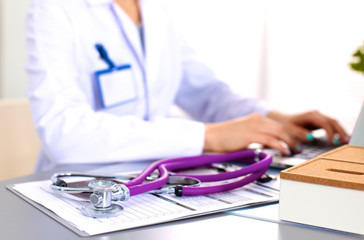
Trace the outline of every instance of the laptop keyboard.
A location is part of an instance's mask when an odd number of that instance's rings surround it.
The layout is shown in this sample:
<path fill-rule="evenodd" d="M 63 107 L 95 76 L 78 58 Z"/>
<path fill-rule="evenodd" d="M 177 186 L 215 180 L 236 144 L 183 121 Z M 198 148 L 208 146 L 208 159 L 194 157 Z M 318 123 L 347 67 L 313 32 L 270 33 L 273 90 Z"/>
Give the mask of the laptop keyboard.
<path fill-rule="evenodd" d="M 301 153 L 293 154 L 287 157 L 291 158 L 308 160 L 316 157 L 319 155 L 329 151 L 336 148 L 338 146 L 334 146 L 330 144 L 327 140 L 323 138 L 318 138 L 320 139 L 316 139 L 312 142 L 304 145 Z M 281 154 L 278 150 L 274 149 L 262 149 L 266 152 L 272 155 L 274 158 L 279 159 L 285 159 L 286 157 Z"/>
<path fill-rule="evenodd" d="M 332 145 L 326 140 L 322 139 L 315 139 L 312 143 L 306 144 L 303 148 L 301 153 L 295 154 L 290 157 L 302 159 L 310 159 L 314 158 L 319 155 L 329 151 L 337 147 Z"/>

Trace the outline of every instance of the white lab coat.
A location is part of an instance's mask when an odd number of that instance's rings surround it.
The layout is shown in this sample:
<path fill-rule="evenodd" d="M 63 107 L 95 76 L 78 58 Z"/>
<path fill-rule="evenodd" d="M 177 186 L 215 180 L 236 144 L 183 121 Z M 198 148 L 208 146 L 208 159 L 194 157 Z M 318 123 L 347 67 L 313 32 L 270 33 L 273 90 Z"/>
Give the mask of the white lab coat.
<path fill-rule="evenodd" d="M 57 164 L 84 163 L 101 163 L 123 161 L 155 159 L 201 154 L 204 142 L 204 122 L 222 121 L 255 112 L 263 114 L 267 111 L 254 100 L 242 98 L 232 93 L 228 86 L 217 80 L 211 71 L 195 58 L 193 51 L 182 41 L 175 28 L 170 13 L 161 0 L 141 0 L 140 4 L 144 31 L 145 53 L 136 26 L 112 0 L 33 0 L 28 12 L 27 23 L 27 31 L 28 57 L 26 66 L 29 77 L 29 96 L 34 123 L 42 143 L 42 151 L 37 170 L 49 169 Z M 131 64 L 138 94 L 138 100 L 107 109 L 100 109 L 95 93 L 95 71 L 108 68 L 93 46 L 97 43 L 102 43 L 108 51 L 110 58 L 117 64 Z M 176 104 L 189 113 L 195 120 L 168 117 L 172 104 Z M 145 114 L 149 119 L 145 121 Z"/>

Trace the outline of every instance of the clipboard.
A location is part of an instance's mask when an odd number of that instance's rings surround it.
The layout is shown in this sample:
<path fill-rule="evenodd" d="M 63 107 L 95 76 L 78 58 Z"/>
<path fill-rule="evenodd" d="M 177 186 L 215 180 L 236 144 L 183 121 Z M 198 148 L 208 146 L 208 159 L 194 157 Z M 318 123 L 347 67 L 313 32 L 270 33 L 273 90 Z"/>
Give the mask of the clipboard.
<path fill-rule="evenodd" d="M 222 212 L 270 203 L 278 202 L 279 198 L 279 191 L 275 189 L 253 183 L 243 187 L 245 189 L 237 189 L 231 192 L 217 194 L 217 196 L 211 196 L 205 197 L 209 200 L 220 197 L 224 194 L 230 195 L 232 196 L 242 191 L 246 191 L 246 195 L 251 195 L 252 193 L 257 196 L 256 198 L 247 201 L 228 204 L 221 204 L 218 206 L 202 209 L 196 209 L 189 211 L 181 212 L 181 214 L 170 214 L 172 215 L 161 218 L 156 218 L 149 221 L 140 221 L 140 223 L 126 225 L 122 224 L 113 228 L 112 227 L 102 231 L 90 231 L 90 229 L 84 229 L 78 225 L 73 221 L 62 216 L 54 209 L 45 203 L 35 199 L 27 193 L 21 190 L 32 185 L 43 184 L 48 181 L 37 181 L 35 182 L 29 182 L 11 185 L 7 185 L 7 189 L 58 222 L 78 235 L 83 237 L 97 235 L 112 232 L 136 228 L 185 219 L 212 214 Z M 175 205 L 175 203 L 171 203 L 175 197 L 159 196 L 144 196 L 152 194 L 146 193 L 140 197 L 151 197 L 150 199 L 165 201 L 163 204 L 170 204 Z M 129 205 L 125 206 L 126 210 L 130 208 L 130 204 L 134 204 L 132 199 L 138 197 L 136 196 L 124 203 L 129 204 Z M 52 198 L 61 198 L 61 201 L 64 201 L 63 197 L 57 196 L 57 194 L 46 193 L 46 194 L 53 195 Z M 88 219 L 87 221 L 99 221 L 92 218 L 82 216 Z M 99 226 L 106 223 L 101 221 L 100 223 L 92 223 Z M 198 197 L 200 202 L 204 197 Z M 260 195 L 268 195 L 264 197 L 258 197 Z M 75 214 L 81 214 L 80 212 L 75 211 Z M 185 203 L 183 202 L 179 204 L 185 205 Z M 268 197 L 269 193 L 272 195 Z"/>
<path fill-rule="evenodd" d="M 13 193 L 24 200 L 30 204 L 34 207 L 41 211 L 58 222 L 81 237 L 85 237 L 90 236 L 90 235 L 83 231 L 81 231 L 77 228 L 63 219 L 53 212 L 47 208 L 40 204 L 23 195 L 14 189 L 14 185 L 9 185 L 5 187 Z"/>

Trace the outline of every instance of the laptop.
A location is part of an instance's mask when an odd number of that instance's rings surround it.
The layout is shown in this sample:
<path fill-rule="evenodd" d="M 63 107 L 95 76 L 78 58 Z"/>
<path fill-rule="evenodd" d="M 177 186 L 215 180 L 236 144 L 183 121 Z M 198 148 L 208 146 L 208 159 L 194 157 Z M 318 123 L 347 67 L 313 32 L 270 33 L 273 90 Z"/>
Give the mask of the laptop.
<path fill-rule="evenodd" d="M 283 156 L 279 151 L 272 149 L 263 149 L 263 151 L 268 153 L 273 156 L 273 161 L 271 167 L 282 169 L 288 168 L 304 162 L 326 152 L 327 152 L 339 146 L 334 146 L 328 143 L 325 133 L 322 129 L 313 132 L 315 140 L 304 146 L 301 153 L 289 156 Z M 360 146 L 364 146 L 364 102 L 357 120 L 351 137 L 348 145 Z"/>

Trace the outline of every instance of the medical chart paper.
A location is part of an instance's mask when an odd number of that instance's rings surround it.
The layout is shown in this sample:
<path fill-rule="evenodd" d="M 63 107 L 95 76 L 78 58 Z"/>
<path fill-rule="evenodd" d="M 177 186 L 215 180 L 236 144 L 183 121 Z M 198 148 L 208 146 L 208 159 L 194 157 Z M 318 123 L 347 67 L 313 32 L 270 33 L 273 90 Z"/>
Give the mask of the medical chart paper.
<path fill-rule="evenodd" d="M 150 225 L 182 219 L 203 215 L 262 204 L 266 203 L 277 202 L 279 198 L 279 192 L 269 187 L 263 186 L 253 183 L 238 189 L 228 192 L 203 196 L 185 197 L 177 197 L 173 195 L 163 194 L 153 194 L 147 193 L 131 197 L 125 202 L 118 202 L 124 209 L 121 215 L 116 217 L 104 218 L 92 218 L 83 216 L 80 210 L 82 206 L 88 203 L 79 199 L 49 192 L 50 179 L 45 181 L 40 181 L 23 183 L 10 186 L 8 188 L 55 219 L 59 221 L 79 235 L 84 236 L 95 235 L 110 232 L 123 230 Z"/>

